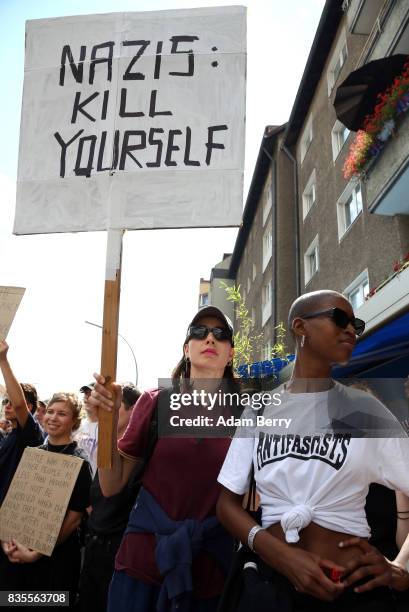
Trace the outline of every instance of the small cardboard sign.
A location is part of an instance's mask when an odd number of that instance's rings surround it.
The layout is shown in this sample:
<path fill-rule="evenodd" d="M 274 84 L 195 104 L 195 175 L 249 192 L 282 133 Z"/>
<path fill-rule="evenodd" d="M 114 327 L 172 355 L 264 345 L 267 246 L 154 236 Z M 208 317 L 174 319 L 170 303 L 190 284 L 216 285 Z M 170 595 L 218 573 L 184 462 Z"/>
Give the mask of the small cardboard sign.
<path fill-rule="evenodd" d="M 9 541 L 13 538 L 25 546 L 47 556 L 51 556 L 57 540 L 72 492 L 83 461 L 78 457 L 51 452 L 41 449 L 27 447 L 24 452 L 0 510 L 0 540 Z"/>
<path fill-rule="evenodd" d="M 0 286 L 0 340 L 5 340 L 7 336 L 25 291 L 25 288 Z"/>

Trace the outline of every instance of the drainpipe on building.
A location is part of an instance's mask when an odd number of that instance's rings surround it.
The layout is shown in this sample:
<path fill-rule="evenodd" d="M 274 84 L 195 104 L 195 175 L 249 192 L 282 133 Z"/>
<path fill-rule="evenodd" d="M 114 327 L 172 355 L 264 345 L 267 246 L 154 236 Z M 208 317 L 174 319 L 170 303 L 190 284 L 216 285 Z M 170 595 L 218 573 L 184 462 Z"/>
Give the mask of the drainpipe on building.
<path fill-rule="evenodd" d="M 276 162 L 269 152 L 263 147 L 263 151 L 270 161 L 272 179 L 270 188 L 271 192 L 272 210 L 272 255 L 273 259 L 272 268 L 273 298 L 273 345 L 276 341 L 277 312 L 277 209 L 276 198 L 277 194 L 276 189 Z"/>
<path fill-rule="evenodd" d="M 293 181 L 294 187 L 295 219 L 295 251 L 296 259 L 295 263 L 296 289 L 297 297 L 301 295 L 300 259 L 300 236 L 299 213 L 299 205 L 298 182 L 298 174 L 297 161 L 287 147 L 283 143 L 280 148 L 287 156 L 293 164 Z"/>

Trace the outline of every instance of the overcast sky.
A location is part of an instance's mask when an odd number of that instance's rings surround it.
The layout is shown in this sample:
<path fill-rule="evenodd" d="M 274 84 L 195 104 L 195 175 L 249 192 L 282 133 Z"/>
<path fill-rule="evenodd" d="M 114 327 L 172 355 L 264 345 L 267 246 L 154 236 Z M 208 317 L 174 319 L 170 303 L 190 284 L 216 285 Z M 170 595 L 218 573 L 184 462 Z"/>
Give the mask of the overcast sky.
<path fill-rule="evenodd" d="M 17 171 L 20 116 L 24 71 L 24 20 L 81 14 L 188 8 L 238 4 L 234 2 L 164 0 L 118 0 L 114 3 L 106 0 L 0 0 L 0 49 L 2 84 L 0 111 L 2 119 L 2 146 L 0 150 L 0 285 L 26 286 L 26 292 L 8 338 L 10 361 L 19 381 L 36 383 L 41 397 L 46 398 L 56 391 L 75 390 L 92 379 L 92 372 L 100 368 L 100 331 L 83 321 L 102 322 L 106 237 L 104 232 L 26 236 L 12 236 Z M 133 347 L 139 365 L 139 384 L 141 388 L 154 387 L 159 377 L 167 377 L 180 357 L 186 327 L 196 311 L 200 276 L 208 278 L 212 267 L 222 258 L 223 253 L 233 251 L 237 229 L 196 229 L 192 230 L 159 230 L 126 232 L 124 239 L 121 304 L 119 330 Z M 325 0 L 251 0 L 248 5 L 248 40 L 245 185 L 244 203 L 265 125 L 281 125 L 288 119 Z M 130 349 L 120 339 L 118 361 L 118 381 L 135 380 L 135 368 Z"/>

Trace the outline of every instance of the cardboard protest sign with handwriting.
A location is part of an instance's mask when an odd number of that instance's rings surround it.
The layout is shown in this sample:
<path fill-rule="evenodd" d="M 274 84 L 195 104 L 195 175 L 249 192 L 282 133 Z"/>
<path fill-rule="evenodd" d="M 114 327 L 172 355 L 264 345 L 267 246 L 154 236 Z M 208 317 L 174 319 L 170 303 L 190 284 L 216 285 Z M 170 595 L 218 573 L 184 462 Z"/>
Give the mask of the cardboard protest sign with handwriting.
<path fill-rule="evenodd" d="M 13 538 L 22 544 L 47 556 L 52 554 L 82 462 L 80 458 L 29 447 L 25 450 L 0 510 L 0 540 L 7 541 Z"/>

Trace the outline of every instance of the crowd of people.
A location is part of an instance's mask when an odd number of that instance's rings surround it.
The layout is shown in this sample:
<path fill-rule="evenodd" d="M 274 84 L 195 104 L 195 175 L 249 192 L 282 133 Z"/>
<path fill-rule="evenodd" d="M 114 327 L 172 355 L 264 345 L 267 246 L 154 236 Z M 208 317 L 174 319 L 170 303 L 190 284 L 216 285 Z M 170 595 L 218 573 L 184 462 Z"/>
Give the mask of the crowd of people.
<path fill-rule="evenodd" d="M 231 399 L 244 393 L 233 367 L 234 332 L 232 323 L 221 310 L 211 305 L 200 309 L 189 323 L 179 363 L 174 367 L 170 388 L 140 391 L 131 384 L 106 386 L 102 375 L 94 374 L 95 381 L 81 387 L 82 403 L 75 393 L 57 392 L 46 402 L 39 402 L 34 386 L 18 382 L 9 364 L 7 342 L 0 342 L 0 367 L 5 384 L 4 419 L 0 432 L 0 506 L 26 447 L 39 447 L 41 451 L 76 456 L 82 461 L 53 553 L 50 557 L 28 548 L 15 538 L 2 542 L 0 554 L 0 591 L 69 591 L 70 609 L 118 612 L 208 612 L 259 609 L 266 605 L 271 612 L 314 612 L 319 611 L 388 612 L 409 609 L 409 439 L 398 420 L 369 389 L 345 386 L 331 378 L 332 364 L 347 362 L 366 324 L 355 316 L 349 302 L 337 292 L 319 291 L 297 298 L 288 316 L 297 351 L 291 380 L 273 390 L 281 402 L 264 405 L 262 421 L 295 421 L 291 432 L 259 424 L 254 401 L 245 408 L 233 438 L 229 429 L 208 432 L 185 429 L 177 435 L 160 435 L 159 422 L 173 413 L 171 398 L 175 391 L 184 397 L 218 394 L 220 414 L 240 414 Z M 113 412 L 115 438 L 112 468 L 97 468 L 98 416 L 101 410 Z M 224 594 L 230 585 L 239 542 L 251 561 L 240 573 L 250 570 L 260 579 L 252 584 L 241 581 L 234 604 Z M 259 502 L 257 513 L 247 511 L 245 495 L 255 488 Z M 210 413 L 203 400 L 189 415 Z M 385 422 L 393 435 L 385 437 Z"/>
<path fill-rule="evenodd" d="M 26 447 L 37 447 L 47 452 L 76 456 L 83 461 L 73 489 L 52 555 L 48 557 L 26 547 L 14 538 L 2 544 L 0 552 L 0 591 L 65 591 L 69 593 L 70 609 L 83 610 L 105 610 L 109 583 L 113 572 L 114 560 L 136 493 L 130 488 L 115 499 L 106 499 L 101 493 L 97 472 L 98 418 L 96 409 L 88 401 L 94 383 L 81 387 L 83 402 L 75 393 L 57 392 L 46 402 L 39 401 L 35 387 L 30 384 L 18 383 L 8 362 L 8 344 L 4 340 L 0 344 L 0 368 L 5 382 L 6 394 L 2 402 L 4 413 L 2 436 L 0 440 L 0 507 L 4 500 L 16 469 Z M 121 388 L 121 400 L 118 436 L 123 434 L 140 393 L 133 383 L 125 383 Z M 36 517 L 27 517 L 34 521 Z"/>

